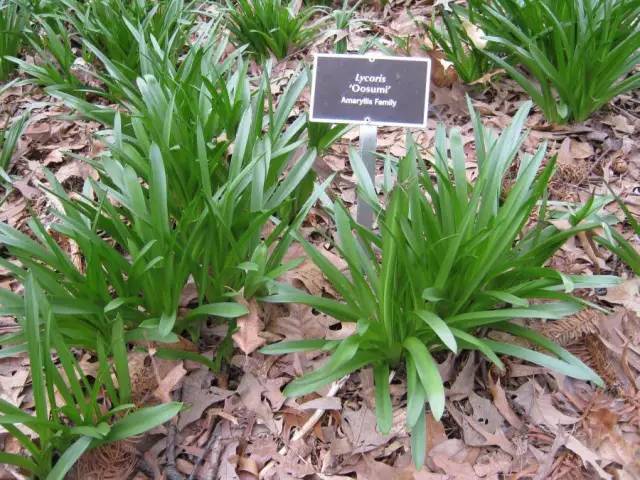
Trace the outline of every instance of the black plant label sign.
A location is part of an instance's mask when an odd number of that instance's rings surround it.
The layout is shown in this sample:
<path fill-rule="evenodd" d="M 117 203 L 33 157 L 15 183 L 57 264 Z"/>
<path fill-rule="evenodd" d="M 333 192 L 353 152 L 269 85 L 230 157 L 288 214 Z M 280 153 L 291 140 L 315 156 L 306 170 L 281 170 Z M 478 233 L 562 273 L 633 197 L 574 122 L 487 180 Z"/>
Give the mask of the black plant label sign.
<path fill-rule="evenodd" d="M 431 64 L 429 58 L 330 54 L 316 54 L 314 61 L 310 119 L 315 122 L 364 124 L 415 127 L 426 127 L 428 105 L 430 70 Z"/>

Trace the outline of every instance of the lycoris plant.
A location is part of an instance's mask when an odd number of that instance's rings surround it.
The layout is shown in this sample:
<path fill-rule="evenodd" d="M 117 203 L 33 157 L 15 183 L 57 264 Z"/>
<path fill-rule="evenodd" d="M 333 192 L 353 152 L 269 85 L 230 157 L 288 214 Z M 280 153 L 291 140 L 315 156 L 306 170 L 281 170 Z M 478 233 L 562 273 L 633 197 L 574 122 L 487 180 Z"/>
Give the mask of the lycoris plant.
<path fill-rule="evenodd" d="M 138 75 L 140 59 L 138 52 L 138 44 L 142 41 L 150 41 L 169 54 L 171 61 L 176 62 L 181 49 L 185 46 L 188 33 L 196 16 L 190 1 L 180 0 L 147 1 L 143 0 L 91 0 L 87 1 L 69 0 L 61 0 L 66 8 L 65 16 L 84 44 L 89 45 L 103 53 L 114 63 L 128 69 L 134 79 Z"/>
<path fill-rule="evenodd" d="M 542 166 L 546 148 L 542 146 L 534 155 L 522 154 L 516 181 L 502 202 L 502 180 L 515 159 L 525 137 L 521 132 L 531 104 L 520 108 L 512 123 L 498 138 L 484 128 L 473 111 L 478 177 L 472 185 L 466 178 L 466 161 L 461 133 L 453 128 L 448 135 L 439 125 L 430 171 L 419 157 L 416 145 L 409 139 L 408 154 L 398 162 L 397 185 L 387 192 L 383 208 L 359 156 L 351 151 L 352 164 L 362 195 L 376 212 L 381 232 L 372 232 L 357 224 L 339 202 L 333 208 L 337 231 L 336 248 L 349 267 L 344 274 L 304 239 L 298 239 L 342 299 L 319 298 L 285 285 L 264 301 L 306 304 L 342 321 L 356 323 L 355 333 L 343 340 L 312 339 L 280 342 L 266 347 L 261 352 L 275 354 L 324 349 L 332 354 L 322 367 L 290 383 L 284 391 L 289 396 L 303 395 L 360 368 L 372 365 L 375 379 L 378 428 L 383 433 L 391 429 L 392 417 L 388 378 L 391 369 L 405 367 L 407 378 L 407 426 L 411 430 L 413 455 L 417 465 L 423 464 L 425 448 L 425 401 L 438 420 L 445 408 L 444 386 L 437 368 L 436 355 L 441 351 L 477 350 L 502 369 L 501 354 L 513 356 L 576 378 L 603 384 L 599 377 L 574 356 L 529 327 L 525 319 L 558 319 L 578 311 L 588 302 L 569 294 L 574 289 L 616 284 L 617 277 L 568 276 L 543 265 L 573 235 L 600 225 L 592 205 L 562 215 L 572 226 L 561 232 L 549 222 L 544 200 L 548 181 L 553 172 L 554 158 Z M 509 334 L 521 340 L 513 343 L 491 337 L 491 330 Z M 527 228 L 531 213 L 538 207 L 538 221 Z M 522 346 L 525 341 L 536 349 Z"/>
<path fill-rule="evenodd" d="M 0 463 L 16 466 L 38 479 L 62 480 L 85 451 L 144 433 L 169 420 L 181 410 L 181 403 L 170 403 L 138 409 L 131 401 L 131 387 L 122 319 L 116 319 L 111 325 L 113 332 L 111 345 L 97 344 L 99 368 L 93 379 L 82 373 L 81 366 L 65 342 L 52 307 L 31 273 L 25 278 L 24 315 L 20 321 L 30 365 L 33 396 L 33 412 L 25 411 L 0 398 L 0 424 L 24 449 L 27 455 L 0 452 Z M 16 355 L 16 348 L 0 349 L 1 357 Z M 107 348 L 114 354 L 111 358 L 105 354 Z M 54 362 L 55 356 L 59 361 L 59 365 Z"/>
<path fill-rule="evenodd" d="M 246 313 L 246 308 L 234 302 L 233 298 L 268 294 L 268 285 L 292 264 L 282 264 L 291 239 L 290 232 L 298 228 L 321 191 L 308 180 L 317 149 L 305 149 L 305 116 L 289 122 L 290 113 L 308 78 L 304 72 L 293 81 L 274 106 L 266 74 L 253 89 L 246 74 L 246 63 L 235 53 L 218 62 L 226 44 L 220 43 L 216 49 L 194 46 L 178 68 L 139 78 L 134 84 L 127 81 L 115 64 L 105 63 L 124 110 L 122 114 L 104 106 L 98 109 L 74 95 L 58 91 L 57 95 L 89 117 L 109 120 L 112 129 L 103 134 L 109 152 L 93 164 L 100 175 L 100 183 L 88 179 L 81 196 L 69 197 L 50 175 L 49 188 L 63 206 L 48 230 L 34 218 L 29 222 L 34 239 L 5 225 L 0 227 L 0 239 L 19 262 L 3 262 L 21 280 L 32 270 L 60 313 L 60 322 L 70 344 L 94 348 L 96 333 L 108 338 L 111 319 L 120 314 L 130 337 L 174 341 L 173 332 L 182 331 L 207 315 L 231 319 Z M 199 294 L 187 314 L 178 315 L 184 288 L 192 279 Z M 49 230 L 78 246 L 81 261 L 75 263 L 57 243 Z M 19 314 L 18 302 L 15 297 L 6 305 L 6 314 Z"/>
<path fill-rule="evenodd" d="M 34 20 L 34 31 L 27 36 L 31 47 L 39 60 L 37 64 L 33 62 L 29 62 L 13 56 L 6 57 L 8 60 L 16 64 L 22 72 L 28 76 L 31 82 L 44 87 L 55 86 L 57 90 L 74 91 L 80 91 L 84 84 L 72 73 L 76 56 L 72 46 L 72 39 L 63 22 L 60 18 L 53 18 L 48 16 L 44 18 L 36 16 Z"/>
<path fill-rule="evenodd" d="M 482 51 L 486 46 L 486 41 L 480 29 L 473 23 L 472 10 L 467 11 L 459 5 L 452 5 L 449 12 L 444 8 L 440 16 L 441 24 L 433 22 L 424 26 L 435 45 L 444 52 L 448 61 L 452 62 L 460 79 L 464 82 L 470 83 L 476 80 L 491 69 L 494 64 Z"/>
<path fill-rule="evenodd" d="M 162 158 L 157 147 L 153 144 L 148 153 L 151 165 L 150 187 L 144 188 L 133 170 L 105 156 L 98 165 L 103 175 L 103 182 L 87 182 L 80 198 L 71 199 L 52 174 L 48 176 L 52 191 L 62 206 L 61 210 L 52 212 L 58 217 L 48 230 L 35 216 L 28 222 L 33 238 L 5 224 L 0 225 L 0 242 L 18 262 L 4 260 L 0 261 L 17 278 L 24 282 L 28 275 L 34 275 L 49 298 L 61 333 L 67 342 L 95 350 L 100 339 L 110 339 L 112 321 L 118 316 L 122 319 L 130 337 L 160 340 L 176 340 L 168 337 L 175 323 L 182 292 L 192 271 L 196 271 L 196 263 L 203 255 L 204 218 L 200 209 L 186 208 L 178 219 L 168 214 L 167 182 Z M 243 306 L 233 303 L 214 303 L 201 306 L 190 315 L 207 314 L 222 317 L 237 317 L 247 312 Z M 23 314 L 20 296 L 3 290 L 3 313 L 19 317 Z M 55 234 L 74 243 L 81 254 L 81 261 L 76 261 L 59 246 Z"/>
<path fill-rule="evenodd" d="M 28 62 L 12 56 L 9 60 L 18 65 L 36 84 L 83 99 L 89 95 L 105 97 L 111 102 L 123 101 L 122 90 L 129 90 L 139 76 L 176 69 L 180 55 L 186 48 L 186 43 L 196 12 L 183 0 L 169 0 L 160 2 L 115 0 L 95 1 L 60 0 L 53 11 L 34 15 L 34 29 L 27 37 L 38 58 L 38 62 Z M 118 78 L 111 78 L 111 72 L 115 68 L 118 73 Z M 101 110 L 97 104 L 94 109 Z"/>
<path fill-rule="evenodd" d="M 583 121 L 617 95 L 640 87 L 640 73 L 633 70 L 640 61 L 640 0 L 496 0 L 490 1 L 472 0 L 469 5 L 476 21 L 487 34 L 488 48 L 483 52 L 507 72 L 531 97 L 551 122 L 560 123 Z"/>
<path fill-rule="evenodd" d="M 629 267 L 636 275 L 640 275 L 640 253 L 631 241 L 626 239 L 623 234 L 605 222 L 602 225 L 603 231 L 602 235 L 596 236 L 595 240 L 600 244 L 612 252 Z M 633 233 L 636 237 L 640 235 L 640 225 L 623 200 L 618 196 L 614 194 L 615 200 L 624 213 L 626 222 L 631 228 Z"/>
<path fill-rule="evenodd" d="M 11 160 L 17 146 L 18 141 L 28 122 L 29 118 L 29 113 L 27 112 L 19 117 L 7 128 L 3 131 L 0 131 L 0 182 L 6 181 L 8 177 L 8 172 Z M 2 89 L 0 89 L 0 93 L 2 93 Z"/>
<path fill-rule="evenodd" d="M 27 28 L 28 30 L 31 13 L 29 3 L 24 0 L 0 0 L 0 81 L 4 81 L 13 69 L 14 65 L 4 57 L 8 56 L 16 56 L 24 41 Z"/>
<path fill-rule="evenodd" d="M 306 25 L 313 15 L 323 9 L 317 6 L 305 7 L 297 12 L 293 10 L 293 3 L 289 5 L 284 4 L 282 0 L 237 0 L 233 2 L 228 1 L 227 18 L 227 26 L 232 34 L 234 42 L 237 46 L 248 45 L 249 52 L 262 61 L 271 54 L 280 59 L 310 43 L 317 34 L 318 25 Z"/>

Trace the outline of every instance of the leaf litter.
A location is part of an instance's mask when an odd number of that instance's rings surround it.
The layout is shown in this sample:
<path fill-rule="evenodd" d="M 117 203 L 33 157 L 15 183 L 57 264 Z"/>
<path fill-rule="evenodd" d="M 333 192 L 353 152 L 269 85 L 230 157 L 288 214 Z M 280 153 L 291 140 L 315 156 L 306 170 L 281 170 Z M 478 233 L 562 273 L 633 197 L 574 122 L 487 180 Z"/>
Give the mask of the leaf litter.
<path fill-rule="evenodd" d="M 118 443 L 84 456 L 71 478 L 164 478 L 170 470 L 183 479 L 307 479 L 418 480 L 528 478 L 640 478 L 640 305 L 638 280 L 629 275 L 625 283 L 601 293 L 596 300 L 615 309 L 611 314 L 586 313 L 539 327 L 542 332 L 567 347 L 596 370 L 608 382 L 606 390 L 510 360 L 505 374 L 495 373 L 485 361 L 471 354 L 464 359 L 439 358 L 439 367 L 447 384 L 447 412 L 440 423 L 428 417 L 427 465 L 419 472 L 412 466 L 404 420 L 406 404 L 402 372 L 396 372 L 391 387 L 395 420 L 389 436 L 376 432 L 371 373 L 364 370 L 334 385 L 334 391 L 321 391 L 299 399 L 286 399 L 280 391 L 291 379 L 324 360 L 316 353 L 267 358 L 255 351 L 267 341 L 323 337 L 339 339 L 351 333 L 350 328 L 305 306 L 263 308 L 252 302 L 233 339 L 241 352 L 217 374 L 200 364 L 158 358 L 152 345 L 130 353 L 134 399 L 142 404 L 180 399 L 188 406 L 171 426 L 159 428 L 144 437 Z M 637 95 L 627 94 L 583 124 L 555 129 L 534 112 L 529 121 L 532 141 L 554 141 L 560 167 L 551 189 L 553 201 L 584 201 L 590 193 L 607 194 L 606 181 L 636 215 L 640 212 L 640 115 Z M 0 97 L 0 126 L 30 108 L 33 114 L 9 166 L 14 189 L 0 208 L 0 220 L 21 227 L 30 207 L 42 215 L 49 201 L 37 186 L 44 180 L 44 168 L 50 169 L 69 191 L 78 188 L 83 180 L 96 174 L 91 167 L 68 153 L 93 157 L 103 148 L 94 136 L 98 124 L 65 118 L 70 112 L 38 89 L 17 86 Z M 492 71 L 469 87 L 462 85 L 446 60 L 434 53 L 434 70 L 429 128 L 416 136 L 422 149 L 431 147 L 435 120 L 460 127 L 464 139 L 470 130 L 464 96 L 469 93 L 486 122 L 502 128 L 524 97 L 519 88 Z M 374 30 L 384 45 L 394 48 L 394 37 L 409 37 L 411 55 L 425 55 L 424 41 L 409 20 L 403 2 L 389 2 L 383 10 L 363 7 L 362 16 L 370 21 L 348 31 L 349 48 L 357 49 Z M 357 130 L 353 130 L 317 163 L 316 168 L 321 176 L 338 173 L 330 192 L 354 206 L 355 186 L 346 156 L 348 144 L 357 141 Z M 588 241 L 573 241 L 553 263 L 572 273 L 600 270 L 629 274 L 595 247 L 588 253 Z M 18 406 L 33 402 L 26 361 L 18 357 L 0 360 L 0 397 Z M 316 295 L 337 296 L 308 259 L 283 279 Z M 301 231 L 341 270 L 346 266 L 323 242 L 331 227 L 321 211 L 311 214 Z M 400 129 L 380 129 L 379 151 L 399 156 L 405 151 Z M 276 66 L 273 90 L 278 95 L 300 62 L 287 59 Z M 409 7 L 416 18 L 429 17 L 436 4 L 450 9 L 448 0 L 437 0 L 433 5 Z M 210 355 L 214 352 L 206 337 L 195 349 Z M 15 451 L 17 445 L 0 433 L 5 451 Z M 18 478 L 14 472 L 0 468 L 0 478 Z M 608 210 L 622 219 L 620 209 L 611 201 Z M 300 246 L 293 245 L 289 257 L 301 256 Z M 469 178 L 474 178 L 475 164 L 466 165 Z M 300 439 L 293 436 L 315 419 Z M 3 288 L 18 290 L 20 285 L 3 282 Z M 87 358 L 83 367 L 89 375 L 93 362 Z M 623 230 L 637 248 L 639 240 Z M 12 329 L 10 322 L 0 324 L 1 329 Z M 327 49 L 321 42 L 312 48 Z"/>

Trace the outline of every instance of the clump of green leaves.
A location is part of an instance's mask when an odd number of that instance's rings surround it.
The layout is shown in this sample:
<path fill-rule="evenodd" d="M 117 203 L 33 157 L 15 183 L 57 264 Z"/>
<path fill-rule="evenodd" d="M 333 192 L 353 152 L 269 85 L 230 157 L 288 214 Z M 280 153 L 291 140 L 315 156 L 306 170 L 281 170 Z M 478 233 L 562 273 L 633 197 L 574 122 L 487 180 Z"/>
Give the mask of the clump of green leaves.
<path fill-rule="evenodd" d="M 595 240 L 615 254 L 621 260 L 632 269 L 635 275 L 640 275 L 640 253 L 633 245 L 623 234 L 603 221 L 603 234 L 595 237 Z M 633 232 L 636 236 L 640 235 L 640 224 L 620 197 L 614 194 L 615 200 L 624 213 L 626 222 L 631 228 Z"/>
<path fill-rule="evenodd" d="M 194 11 L 191 7 L 192 2 L 181 0 L 148 1 L 144 0 L 91 0 L 87 1 L 73 0 L 62 0 L 67 9 L 67 19 L 71 24 L 83 43 L 100 51 L 114 63 L 129 69 L 134 79 L 139 73 L 139 64 L 141 60 L 138 54 L 138 44 L 146 39 L 152 42 L 169 55 L 174 63 L 186 42 L 187 35 L 194 20 Z"/>
<path fill-rule="evenodd" d="M 521 133 L 531 104 L 523 106 L 499 138 L 484 128 L 472 111 L 479 173 L 473 185 L 466 179 L 465 156 L 460 130 L 452 129 L 448 136 L 441 124 L 436 131 L 435 150 L 429 171 L 419 157 L 417 146 L 409 138 L 408 154 L 398 162 L 397 185 L 387 192 L 383 208 L 362 162 L 354 150 L 350 156 L 361 194 L 376 212 L 381 232 L 372 232 L 357 224 L 339 202 L 332 207 L 337 228 L 336 249 L 348 264 L 348 273 L 341 272 L 303 238 L 298 239 L 342 299 L 338 300 L 313 296 L 283 284 L 278 293 L 263 299 L 270 302 L 303 303 L 340 320 L 357 324 L 355 333 L 343 340 L 310 339 L 277 343 L 264 348 L 263 353 L 276 354 L 320 349 L 331 353 L 329 360 L 320 368 L 291 382 L 284 391 L 289 396 L 305 395 L 364 366 L 373 365 L 376 393 L 376 409 L 379 431 L 388 432 L 393 424 L 388 380 L 390 369 L 405 367 L 407 378 L 407 426 L 412 432 L 412 448 L 416 465 L 423 464 L 425 448 L 425 402 L 437 420 L 443 414 L 445 403 L 444 389 L 434 355 L 441 351 L 478 350 L 499 368 L 504 368 L 499 354 L 513 356 L 573 377 L 603 384 L 600 378 L 574 356 L 516 319 L 558 319 L 578 311 L 588 302 L 569 294 L 574 289 L 616 284 L 617 277 L 568 276 L 543 265 L 573 235 L 600 225 L 592 204 L 562 215 L 572 226 L 561 232 L 548 221 L 550 215 L 544 203 L 548 181 L 554 169 L 554 158 L 543 167 L 544 145 L 534 155 L 522 154 L 517 179 L 502 202 L 502 181 L 526 136 Z M 486 331 L 499 331 L 521 339 L 513 343 L 495 339 Z M 530 228 L 526 228 L 532 211 L 538 207 L 538 221 Z M 523 341 L 535 346 L 536 350 L 521 346 Z"/>
<path fill-rule="evenodd" d="M 335 34 L 334 49 L 335 53 L 343 54 L 347 53 L 349 31 L 352 26 L 360 23 L 359 20 L 355 19 L 355 14 L 360 4 L 360 0 L 353 5 L 349 7 L 348 0 L 344 0 L 341 9 L 336 9 L 330 14 L 335 23 Z"/>
<path fill-rule="evenodd" d="M 41 60 L 37 63 L 29 62 L 13 56 L 7 58 L 19 67 L 21 71 L 27 75 L 33 83 L 45 87 L 51 87 L 64 91 L 78 92 L 86 86 L 73 74 L 73 67 L 77 57 L 72 46 L 72 37 L 62 19 L 55 17 L 46 17 L 36 16 L 34 22 L 34 30 L 41 33 L 33 33 L 28 36 L 29 43 L 35 54 Z"/>
<path fill-rule="evenodd" d="M 281 0 L 235 0 L 234 2 L 228 1 L 227 18 L 227 27 L 232 34 L 234 43 L 239 46 L 247 45 L 250 52 L 260 60 L 266 59 L 271 54 L 280 59 L 310 43 L 317 34 L 317 25 L 307 25 L 313 15 L 322 10 L 320 7 L 304 7 L 299 11 L 293 11 L 293 4 L 287 5 Z"/>
<path fill-rule="evenodd" d="M 127 87 L 140 76 L 164 69 L 174 69 L 184 48 L 195 17 L 191 2 L 187 3 L 183 0 L 164 0 L 160 2 L 115 0 L 99 1 L 60 0 L 52 11 L 36 15 L 33 33 L 29 35 L 29 41 L 40 61 L 35 64 L 11 57 L 12 61 L 37 84 L 61 92 L 71 94 L 83 99 L 89 94 L 105 97 L 112 102 L 117 100 L 119 89 L 114 92 L 96 86 L 95 84 L 104 84 L 103 77 L 109 78 L 109 74 L 104 72 L 111 66 L 118 69 L 121 79 L 125 78 Z M 90 86 L 86 83 L 91 77 L 94 81 Z"/>
<path fill-rule="evenodd" d="M 28 122 L 29 114 L 25 113 L 13 121 L 13 123 L 5 129 L 0 131 L 0 172 L 4 177 L 8 172 L 8 170 L 12 156 L 15 151 L 19 139 Z"/>
<path fill-rule="evenodd" d="M 30 274 L 25 278 L 25 290 L 21 328 L 29 358 L 33 395 L 33 412 L 24 411 L 0 398 L 0 423 L 23 447 L 27 455 L 0 452 L 0 462 L 18 467 L 38 479 L 62 480 L 85 451 L 143 433 L 169 420 L 181 410 L 181 404 L 171 403 L 138 409 L 131 402 L 131 392 L 123 325 L 119 318 L 113 324 L 112 344 L 108 347 L 113 353 L 113 358 L 106 355 L 107 345 L 98 344 L 98 369 L 96 378 L 90 379 L 83 373 L 80 364 L 64 341 L 54 310 L 35 280 L 34 275 Z M 14 349 L 2 349 L 3 356 L 16 353 Z M 18 427 L 25 427 L 35 435 L 37 441 Z M 58 357 L 59 365 L 54 362 L 54 357 Z"/>
<path fill-rule="evenodd" d="M 452 62 L 460 79 L 464 82 L 473 82 L 492 69 L 493 63 L 482 51 L 487 45 L 482 33 L 473 22 L 473 9 L 466 10 L 458 5 L 451 5 L 448 10 L 443 8 L 440 16 L 441 24 L 436 24 L 435 19 L 429 24 L 424 25 L 435 45 L 444 52 L 448 61 Z"/>
<path fill-rule="evenodd" d="M 565 1 L 545 0 L 494 0 L 489 2 L 473 0 L 470 4 L 482 29 L 486 32 L 490 48 L 484 51 L 488 57 L 503 68 L 531 97 L 542 110 L 549 121 L 556 123 L 583 121 L 617 95 L 640 87 L 640 72 L 633 73 L 635 67 L 640 61 L 640 0 L 569 0 Z"/>
<path fill-rule="evenodd" d="M 27 268 L 34 271 L 55 306 L 70 314 L 59 319 L 70 343 L 94 348 L 96 332 L 108 339 L 110 322 L 117 314 L 123 318 L 129 337 L 171 341 L 171 331 L 181 331 L 208 315 L 231 319 L 246 313 L 246 309 L 231 300 L 238 296 L 266 295 L 270 282 L 294 264 L 282 264 L 291 238 L 290 231 L 297 229 L 320 193 L 307 181 L 317 150 L 307 149 L 304 136 L 305 116 L 288 123 L 291 111 L 308 78 L 303 72 L 274 104 L 266 74 L 253 87 L 246 73 L 247 65 L 238 52 L 220 60 L 226 45 L 221 41 L 213 51 L 209 46 L 193 46 L 179 67 L 165 70 L 159 65 L 157 75 L 146 75 L 132 83 L 117 65 L 103 59 L 110 75 L 108 89 L 122 99 L 123 113 L 100 107 L 65 92 L 55 93 L 83 114 L 101 120 L 106 119 L 113 128 L 104 135 L 109 151 L 95 166 L 100 174 L 100 182 L 87 181 L 80 198 L 69 198 L 51 175 L 50 188 L 63 205 L 50 229 L 78 244 L 85 264 L 80 268 L 72 262 L 36 218 L 30 221 L 33 239 L 5 225 L 0 227 L 0 239 L 21 264 L 7 264 L 17 278 L 25 278 Z M 193 310 L 178 317 L 182 292 L 189 278 L 194 280 L 199 294 Z"/>
<path fill-rule="evenodd" d="M 23 0 L 0 0 L 0 81 L 5 80 L 9 74 L 13 69 L 14 65 L 4 57 L 10 56 L 13 57 L 17 55 L 23 43 L 30 20 L 31 12 L 28 1 Z"/>
<path fill-rule="evenodd" d="M 97 166 L 103 176 L 103 183 L 88 181 L 80 197 L 72 200 L 51 174 L 48 179 L 62 206 L 61 211 L 54 211 L 58 219 L 50 228 L 59 235 L 76 243 L 83 257 L 84 265 L 77 265 L 58 244 L 53 236 L 35 216 L 29 222 L 32 238 L 4 224 L 0 226 L 0 241 L 19 262 L 1 261 L 23 283 L 30 274 L 35 276 L 49 298 L 61 333 L 67 342 L 95 350 L 100 339 L 110 340 L 114 318 L 121 317 L 130 337 L 176 340 L 168 336 L 174 326 L 182 292 L 191 273 L 197 271 L 198 261 L 204 255 L 202 210 L 187 209 L 177 219 L 169 214 L 166 173 L 158 146 L 152 145 L 147 153 L 150 163 L 150 184 L 145 189 L 133 169 L 106 157 Z M 205 309 L 208 314 L 223 317 L 241 316 L 247 309 L 234 303 L 206 305 L 191 315 L 202 315 Z M 19 317 L 23 314 L 20 296 L 4 291 L 4 313 Z"/>

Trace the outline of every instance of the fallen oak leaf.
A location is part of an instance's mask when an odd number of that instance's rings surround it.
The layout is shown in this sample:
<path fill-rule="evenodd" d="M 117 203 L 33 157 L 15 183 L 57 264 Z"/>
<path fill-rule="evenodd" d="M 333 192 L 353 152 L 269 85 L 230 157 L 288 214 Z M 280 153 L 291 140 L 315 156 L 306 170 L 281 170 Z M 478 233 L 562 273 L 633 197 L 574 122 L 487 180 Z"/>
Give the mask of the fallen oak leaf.
<path fill-rule="evenodd" d="M 572 140 L 570 147 L 570 151 L 572 155 L 575 159 L 586 159 L 592 157 L 595 153 L 593 146 L 589 143 L 580 141 Z"/>
<path fill-rule="evenodd" d="M 573 452 L 580 457 L 585 466 L 590 465 L 598 474 L 603 480 L 611 480 L 612 476 L 605 471 L 596 461 L 600 459 L 593 451 L 588 448 L 573 436 L 569 435 L 567 440 L 564 445 L 565 447 Z"/>
<path fill-rule="evenodd" d="M 466 444 L 470 446 L 486 446 L 489 438 L 486 434 L 493 435 L 501 431 L 504 420 L 491 401 L 478 395 L 472 391 L 468 400 L 473 412 L 471 416 L 462 415 L 463 438 Z M 472 429 L 467 428 L 465 421 L 474 428 Z M 482 428 L 482 432 L 477 430 L 476 425 Z M 473 420 L 474 424 L 466 421 Z M 496 440 L 492 438 L 490 441 Z"/>
<path fill-rule="evenodd" d="M 75 159 L 69 162 L 68 162 L 57 170 L 55 174 L 56 179 L 61 183 L 65 182 L 70 178 L 74 177 L 84 180 L 90 177 L 97 181 L 98 177 L 98 173 L 92 166 L 84 162 Z"/>
<path fill-rule="evenodd" d="M 511 470 L 514 462 L 511 456 L 501 451 L 492 451 L 480 455 L 473 465 L 473 468 L 478 477 L 490 479 L 494 479 L 502 477 L 507 477 Z"/>
<path fill-rule="evenodd" d="M 29 370 L 25 368 L 23 369 L 19 369 L 10 376 L 0 376 L 0 399 L 7 401 L 13 405 L 20 407 L 23 398 L 22 393 L 29 376 Z"/>
<path fill-rule="evenodd" d="M 640 278 L 633 278 L 627 280 L 620 284 L 613 287 L 608 288 L 606 295 L 597 297 L 612 304 L 622 305 L 638 314 L 640 313 Z"/>
<path fill-rule="evenodd" d="M 462 369 L 451 386 L 451 387 L 447 392 L 447 398 L 452 401 L 461 401 L 465 399 L 473 392 L 476 369 L 476 359 L 475 352 L 471 351 Z"/>
<path fill-rule="evenodd" d="M 437 454 L 432 457 L 433 463 L 447 475 L 446 479 L 457 480 L 477 480 L 477 476 L 472 466 L 468 463 L 459 463 L 454 461 L 442 454 Z"/>
<path fill-rule="evenodd" d="M 566 433 L 563 429 L 558 429 L 557 434 L 551 447 L 544 460 L 540 465 L 536 474 L 533 480 L 543 480 L 547 478 L 551 472 L 553 465 L 555 459 L 558 452 L 565 442 L 566 440 Z"/>
<path fill-rule="evenodd" d="M 152 394 L 166 404 L 172 402 L 171 393 L 183 379 L 187 372 L 182 362 L 180 362 L 170 370 L 168 374 L 163 378 L 158 380 L 158 386 Z"/>
<path fill-rule="evenodd" d="M 577 417 L 573 417 L 564 414 L 554 407 L 551 395 L 543 392 L 542 388 L 531 379 L 517 389 L 511 392 L 515 403 L 519 405 L 530 418 L 533 425 L 544 425 L 553 430 L 559 425 L 571 425 L 581 420 Z"/>
<path fill-rule="evenodd" d="M 489 386 L 495 406 L 500 413 L 505 419 L 505 420 L 515 428 L 519 430 L 523 427 L 524 423 L 522 421 L 515 413 L 509 404 L 505 392 L 500 383 L 500 377 L 494 382 L 490 374 L 489 376 Z"/>
<path fill-rule="evenodd" d="M 279 435 L 279 427 L 274 419 L 274 415 L 272 410 L 268 403 L 262 399 L 262 395 L 265 390 L 264 386 L 256 376 L 247 371 L 243 376 L 237 388 L 236 392 L 239 396 L 242 403 L 247 409 L 255 414 L 274 435 Z"/>
<path fill-rule="evenodd" d="M 191 373 L 185 378 L 182 391 L 183 398 L 188 408 L 182 411 L 180 414 L 177 427 L 181 430 L 190 424 L 200 419 L 206 410 L 216 403 L 221 402 L 234 395 L 234 391 L 228 390 L 212 385 L 215 378 L 212 372 L 207 367 L 200 367 L 199 369 Z"/>
<path fill-rule="evenodd" d="M 253 352 L 265 344 L 266 340 L 258 335 L 265 328 L 260 318 L 260 309 L 255 299 L 246 300 L 242 298 L 237 298 L 238 303 L 245 305 L 249 311 L 249 313 L 237 319 L 238 331 L 231 336 L 238 347 L 247 355 Z"/>
<path fill-rule="evenodd" d="M 449 407 L 448 410 L 456 420 L 462 426 L 465 443 L 472 446 L 497 446 L 510 455 L 515 456 L 516 450 L 512 443 L 506 437 L 501 428 L 497 428 L 494 434 L 485 429 L 477 420 L 458 411 L 455 408 Z M 474 438 L 473 434 L 485 438 L 479 441 Z M 469 430 L 469 426 L 474 430 Z"/>

